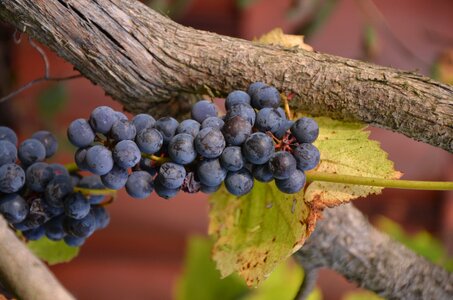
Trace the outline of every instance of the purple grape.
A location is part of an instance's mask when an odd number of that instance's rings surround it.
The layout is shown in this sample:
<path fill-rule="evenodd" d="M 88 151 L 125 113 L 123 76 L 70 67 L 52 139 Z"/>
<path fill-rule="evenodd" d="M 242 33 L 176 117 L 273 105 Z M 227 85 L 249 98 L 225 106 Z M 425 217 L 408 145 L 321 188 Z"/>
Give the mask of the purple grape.
<path fill-rule="evenodd" d="M 145 198 L 149 196 L 153 190 L 153 181 L 152 176 L 148 173 L 144 171 L 135 171 L 130 174 L 126 184 L 126 190 L 128 194 L 132 197 L 139 199 Z"/>
<path fill-rule="evenodd" d="M 24 165 L 28 166 L 36 162 L 43 161 L 46 157 L 46 150 L 43 144 L 39 140 L 35 139 L 27 139 L 20 144 L 18 150 L 18 155 L 19 159 Z"/>
<path fill-rule="evenodd" d="M 177 120 L 171 117 L 163 117 L 165 118 L 161 118 L 156 122 L 155 127 L 158 131 L 159 130 L 163 137 L 163 140 L 164 144 L 168 144 L 173 136 L 175 135 L 176 131 L 177 128 L 179 124 Z"/>
<path fill-rule="evenodd" d="M 93 110 L 90 116 L 89 122 L 91 127 L 94 131 L 99 133 L 106 134 L 110 131 L 114 123 L 119 119 L 117 115 L 115 115 L 115 111 L 111 108 L 107 106 L 99 106 Z M 80 147 L 89 146 L 87 145 L 75 145 Z"/>
<path fill-rule="evenodd" d="M 47 185 L 53 178 L 54 176 L 52 169 L 47 163 L 41 162 L 37 162 L 28 167 L 26 171 L 26 183 L 29 189 L 36 192 L 44 192 Z"/>
<path fill-rule="evenodd" d="M 89 146 L 93 143 L 95 138 L 95 134 L 89 124 L 85 119 L 77 119 L 72 122 L 69 126 L 67 131 L 67 135 L 69 140 L 74 146 L 79 147 L 85 147 Z"/>
<path fill-rule="evenodd" d="M 141 131 L 145 129 L 152 128 L 155 126 L 156 120 L 151 116 L 147 114 L 137 114 L 132 120 L 132 124 L 135 126 L 137 134 L 141 132 Z"/>
<path fill-rule="evenodd" d="M 237 116 L 239 116 L 246 120 L 253 126 L 255 122 L 256 116 L 256 114 L 254 110 L 250 105 L 244 104 L 239 103 L 232 106 L 231 107 L 227 112 L 225 119 L 226 122 L 231 119 Z"/>
<path fill-rule="evenodd" d="M 306 117 L 304 117 L 299 119 L 293 124 L 291 128 L 291 132 L 296 138 L 299 143 L 310 143 L 314 142 L 317 138 L 319 134 L 319 127 L 317 123 L 314 119 Z"/>
<path fill-rule="evenodd" d="M 209 127 L 219 130 L 223 130 L 222 129 L 224 125 L 224 121 L 220 118 L 216 117 L 207 117 L 203 122 L 201 126 L 202 129 Z"/>
<path fill-rule="evenodd" d="M 230 171 L 238 171 L 240 170 L 244 167 L 245 163 L 245 159 L 243 158 L 241 148 L 237 146 L 231 146 L 225 148 L 220 158 L 221 165 L 227 170 Z"/>
<path fill-rule="evenodd" d="M 209 186 L 217 186 L 221 184 L 224 180 L 228 171 L 222 167 L 218 159 L 205 159 L 198 163 L 197 174 L 201 184 Z"/>
<path fill-rule="evenodd" d="M 118 190 L 124 187 L 127 181 L 128 177 L 128 173 L 127 169 L 124 169 L 116 165 L 114 165 L 111 171 L 108 173 L 101 176 L 101 179 L 104 186 L 110 189 Z"/>
<path fill-rule="evenodd" d="M 279 151 L 274 153 L 270 159 L 268 163 L 269 169 L 275 179 L 285 179 L 289 178 L 296 169 L 296 164 L 297 166 L 296 160 L 292 154 L 288 152 L 284 151 Z"/>
<path fill-rule="evenodd" d="M 10 194 L 0 195 L 0 212 L 8 222 L 13 224 L 22 222 L 27 216 L 29 211 L 29 207 L 27 203 L 19 194 L 14 193 Z"/>
<path fill-rule="evenodd" d="M 149 128 L 142 130 L 137 136 L 135 140 L 137 145 L 142 152 L 148 154 L 154 154 L 158 152 L 161 148 L 163 144 L 163 135 L 156 129 L 152 128 Z"/>
<path fill-rule="evenodd" d="M 254 180 L 252 176 L 248 170 L 244 169 L 236 172 L 228 172 L 225 181 L 225 186 L 230 193 L 236 196 L 241 196 L 250 192 L 254 185 Z"/>
<path fill-rule="evenodd" d="M 257 165 L 266 163 L 270 158 L 275 151 L 274 146 L 272 139 L 267 135 L 261 132 L 256 132 L 251 135 L 244 143 L 242 147 L 243 154 L 246 159 L 250 162 Z"/>
<path fill-rule="evenodd" d="M 24 186 L 25 182 L 25 173 L 23 169 L 19 166 L 15 164 L 11 163 L 12 164 L 5 164 L 0 167 L 0 193 L 14 193 L 20 190 Z"/>
<path fill-rule="evenodd" d="M 15 146 L 17 145 L 17 140 L 18 142 L 17 136 L 13 130 L 8 127 L 2 126 L 0 126 L 0 140 L 6 140 L 10 142 Z"/>
<path fill-rule="evenodd" d="M 194 142 L 195 148 L 200 155 L 206 158 L 215 158 L 221 155 L 222 152 L 225 147 L 225 140 L 223 135 L 220 131 L 210 127 L 201 130 L 196 137 Z"/>
<path fill-rule="evenodd" d="M 181 133 L 174 136 L 170 142 L 168 146 L 168 153 L 171 159 L 176 163 L 184 165 L 190 163 L 196 159 L 197 155 L 194 146 L 194 138 L 189 134 L 185 133 Z"/>
<path fill-rule="evenodd" d="M 313 145 L 309 143 L 301 143 L 294 149 L 293 154 L 297 162 L 297 167 L 299 170 L 306 171 L 313 169 L 319 164 L 320 160 L 320 153 L 318 149 Z"/>
<path fill-rule="evenodd" d="M 112 126 L 111 130 L 110 135 L 115 141 L 132 140 L 135 138 L 136 134 L 136 128 L 132 123 L 127 120 L 120 120 L 116 122 Z"/>
<path fill-rule="evenodd" d="M 159 170 L 159 173 L 157 178 L 161 184 L 165 187 L 169 189 L 177 189 L 181 187 L 183 183 L 184 179 L 186 175 L 186 171 L 183 166 L 172 162 L 169 162 L 162 164 Z"/>
<path fill-rule="evenodd" d="M 109 149 L 101 145 L 97 145 L 90 147 L 87 151 L 85 158 L 86 163 L 89 169 L 89 171 L 97 175 L 103 175 L 107 173 L 111 170 L 113 166 L 113 162 L 112 153 Z M 122 141 L 115 146 L 115 150 L 117 148 L 118 144 L 126 142 L 132 142 L 130 141 Z"/>
<path fill-rule="evenodd" d="M 191 118 L 195 120 L 201 124 L 206 118 L 211 117 L 216 117 L 218 113 L 216 106 L 211 101 L 205 100 L 201 100 L 196 103 L 192 106 L 191 117 Z"/>
<path fill-rule="evenodd" d="M 113 148 L 113 159 L 118 166 L 125 169 L 130 168 L 138 164 L 141 158 L 141 153 L 136 143 L 130 140 L 125 140 L 120 142 Z M 103 174 L 98 175 L 103 175 L 108 173 L 111 169 Z M 88 158 L 88 153 L 87 156 Z"/>
<path fill-rule="evenodd" d="M 235 116 L 227 121 L 226 122 L 222 130 L 225 140 L 228 145 L 235 146 L 239 146 L 243 144 L 247 138 L 251 135 L 252 131 L 252 125 L 248 121 L 243 118 L 239 116 Z"/>
<path fill-rule="evenodd" d="M 239 103 L 244 104 L 250 105 L 251 98 L 250 97 L 246 92 L 238 90 L 236 90 L 228 94 L 225 101 L 225 108 L 228 110 L 234 105 Z"/>
<path fill-rule="evenodd" d="M 178 126 L 176 131 L 176 135 L 177 134 L 183 133 L 190 134 L 194 139 L 198 133 L 200 129 L 200 123 L 197 122 L 197 121 L 190 119 L 189 119 L 182 121 Z"/>

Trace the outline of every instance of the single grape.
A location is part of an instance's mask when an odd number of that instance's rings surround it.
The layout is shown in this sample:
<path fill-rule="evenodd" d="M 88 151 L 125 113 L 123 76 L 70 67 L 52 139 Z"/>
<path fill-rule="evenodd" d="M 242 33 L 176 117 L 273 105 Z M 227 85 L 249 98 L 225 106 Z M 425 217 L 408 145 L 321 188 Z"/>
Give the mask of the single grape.
<path fill-rule="evenodd" d="M 320 160 L 320 153 L 318 149 L 313 145 L 309 143 L 301 143 L 294 149 L 293 154 L 297 162 L 297 167 L 299 170 L 306 171 L 313 169 L 319 164 Z"/>
<path fill-rule="evenodd" d="M 108 212 L 103 206 L 95 205 L 91 207 L 91 210 L 95 216 L 96 220 L 96 230 L 98 230 L 106 228 L 110 222 L 110 216 Z"/>
<path fill-rule="evenodd" d="M 128 177 L 128 173 L 127 169 L 122 168 L 118 166 L 115 164 L 110 172 L 101 176 L 101 179 L 104 186 L 110 189 L 118 190 L 124 187 L 127 181 Z"/>
<path fill-rule="evenodd" d="M 252 172 L 255 179 L 261 182 L 269 182 L 273 180 L 274 179 L 273 176 L 272 172 L 269 169 L 268 164 L 265 164 L 261 165 L 255 165 L 253 168 L 253 172 Z"/>
<path fill-rule="evenodd" d="M 260 132 L 256 132 L 251 135 L 244 143 L 242 147 L 243 154 L 246 159 L 250 162 L 257 165 L 266 163 L 270 158 L 275 151 L 274 146 L 272 139 L 264 133 Z"/>
<path fill-rule="evenodd" d="M 194 139 L 198 133 L 200 129 L 200 123 L 197 122 L 197 121 L 190 119 L 189 119 L 182 121 L 178 126 L 176 132 L 176 134 L 185 133 L 190 134 Z"/>
<path fill-rule="evenodd" d="M 201 184 L 209 186 L 216 186 L 221 184 L 224 180 L 228 171 L 222 167 L 218 159 L 206 159 L 199 162 L 197 170 L 197 174 Z"/>
<path fill-rule="evenodd" d="M 29 211 L 29 207 L 27 203 L 19 194 L 14 193 L 10 194 L 0 195 L 0 212 L 8 222 L 13 224 L 22 222 L 27 216 Z"/>
<path fill-rule="evenodd" d="M 272 108 L 265 107 L 258 112 L 255 124 L 255 127 L 259 130 L 263 132 L 265 132 L 269 131 L 273 133 L 278 131 L 282 126 L 285 121 L 286 120 L 282 118 L 279 113 L 276 109 Z"/>
<path fill-rule="evenodd" d="M 10 142 L 15 146 L 17 145 L 17 140 L 18 142 L 17 136 L 13 130 L 8 127 L 2 126 L 0 126 L 0 140 L 6 140 Z"/>
<path fill-rule="evenodd" d="M 239 146 L 243 144 L 247 138 L 251 135 L 252 131 L 252 125 L 248 121 L 243 118 L 239 116 L 235 116 L 227 121 L 226 122 L 222 130 L 225 140 L 228 145 L 235 146 Z"/>
<path fill-rule="evenodd" d="M 223 135 L 220 131 L 210 127 L 201 130 L 195 139 L 194 143 L 196 151 L 202 156 L 208 158 L 215 158 L 221 155 L 222 152 L 225 147 L 225 140 Z"/>
<path fill-rule="evenodd" d="M 19 159 L 24 165 L 28 166 L 34 163 L 39 161 L 43 161 L 46 157 L 46 151 L 44 146 L 41 142 L 36 139 L 27 139 L 20 144 L 18 148 L 18 155 Z"/>
<path fill-rule="evenodd" d="M 296 169 L 290 177 L 286 179 L 275 179 L 276 184 L 278 188 L 278 189 L 284 193 L 291 194 L 299 192 L 303 187 L 305 183 L 305 176 L 304 172 L 297 169 Z"/>
<path fill-rule="evenodd" d="M 242 169 L 244 167 L 245 163 L 245 159 L 243 158 L 241 148 L 237 146 L 230 146 L 225 148 L 220 157 L 220 161 L 222 166 L 227 170 L 230 171 L 238 171 Z"/>
<path fill-rule="evenodd" d="M 126 190 L 128 194 L 132 197 L 139 199 L 145 198 L 149 196 L 153 190 L 153 180 L 152 176 L 148 173 L 144 171 L 135 171 L 130 174 L 126 184 Z"/>
<path fill-rule="evenodd" d="M 110 131 L 113 125 L 119 118 L 115 111 L 111 108 L 107 106 L 99 106 L 93 110 L 90 116 L 89 122 L 91 127 L 94 131 L 99 133 L 106 134 Z M 75 145 L 81 147 L 88 145 Z"/>
<path fill-rule="evenodd" d="M 180 188 L 183 183 L 184 179 L 186 175 L 186 171 L 183 166 L 172 162 L 168 162 L 163 164 L 162 164 L 159 170 L 158 179 L 161 184 L 165 187 L 171 189 L 176 189 Z"/>
<path fill-rule="evenodd" d="M 45 234 L 45 230 L 43 226 L 39 226 L 39 227 L 32 229 L 27 230 L 22 232 L 23 236 L 28 240 L 30 240 L 32 241 L 41 239 Z"/>
<path fill-rule="evenodd" d="M 202 184 L 201 183 L 200 190 L 200 191 L 206 194 L 210 194 L 214 193 L 218 190 L 220 189 L 221 185 L 222 184 L 220 184 L 216 186 L 209 186 Z"/>
<path fill-rule="evenodd" d="M 285 179 L 289 178 L 296 169 L 296 164 L 297 166 L 296 160 L 292 154 L 288 152 L 284 151 L 278 151 L 273 154 L 268 163 L 269 169 L 272 173 L 273 177 L 277 179 Z"/>
<path fill-rule="evenodd" d="M 248 95 L 252 98 L 256 92 L 262 88 L 268 86 L 265 83 L 261 82 L 255 82 L 251 84 L 250 85 L 247 90 Z"/>
<path fill-rule="evenodd" d="M 38 131 L 33 134 L 31 138 L 37 139 L 38 140 L 44 145 L 46 152 L 46 158 L 53 156 L 56 152 L 58 148 L 58 143 L 56 138 L 51 132 L 47 131 Z"/>
<path fill-rule="evenodd" d="M 244 169 L 236 172 L 228 172 L 225 181 L 225 186 L 230 193 L 236 196 L 241 196 L 250 192 L 254 185 L 254 180 L 252 176 L 248 170 Z"/>
<path fill-rule="evenodd" d="M 156 120 L 151 116 L 147 114 L 137 114 L 132 120 L 132 124 L 135 126 L 137 134 L 143 130 L 145 129 L 152 128 L 155 126 Z"/>
<path fill-rule="evenodd" d="M 163 117 L 156 121 L 155 128 L 160 131 L 163 137 L 163 140 L 164 144 L 168 144 L 173 136 L 175 135 L 176 131 L 177 128 L 179 124 L 177 120 L 171 117 Z"/>
<path fill-rule="evenodd" d="M 113 166 L 113 162 L 112 153 L 109 149 L 101 145 L 97 145 L 90 147 L 87 151 L 85 158 L 86 163 L 89 169 L 89 171 L 97 175 L 103 175 L 107 173 L 111 170 Z M 123 143 L 128 141 L 122 141 L 115 146 L 115 150 L 117 148 L 118 144 Z"/>
<path fill-rule="evenodd" d="M 71 218 L 76 219 L 81 219 L 88 215 L 89 211 L 90 213 L 91 206 L 88 200 L 80 193 L 70 193 L 64 200 L 64 207 L 65 215 Z"/>
<path fill-rule="evenodd" d="M 203 122 L 201 126 L 202 129 L 209 127 L 219 130 L 223 130 L 222 129 L 225 123 L 224 122 L 221 118 L 215 117 L 207 117 Z"/>
<path fill-rule="evenodd" d="M 115 141 L 132 140 L 135 138 L 136 134 L 136 128 L 132 123 L 127 120 L 119 120 L 113 124 L 111 130 L 110 135 Z"/>
<path fill-rule="evenodd" d="M 194 138 L 189 134 L 185 133 L 181 133 L 174 136 L 170 142 L 168 146 L 168 153 L 170 157 L 175 163 L 184 165 L 190 163 L 196 159 L 197 155 L 194 146 Z"/>
<path fill-rule="evenodd" d="M 270 86 L 266 86 L 259 89 L 253 94 L 251 102 L 253 107 L 257 109 L 261 109 L 266 107 L 275 108 L 279 107 L 281 103 L 281 99 L 279 91 L 274 87 Z"/>
<path fill-rule="evenodd" d="M 45 199 L 48 204 L 54 207 L 63 207 L 63 200 L 67 195 L 71 193 L 73 188 L 71 183 L 70 176 L 60 175 L 54 177 L 47 185 L 45 189 Z"/>
<path fill-rule="evenodd" d="M 228 111 L 233 105 L 238 104 L 245 104 L 250 105 L 250 101 L 251 101 L 250 95 L 243 91 L 237 90 L 235 90 L 228 94 L 228 95 L 225 100 L 225 107 Z"/>
<path fill-rule="evenodd" d="M 125 140 L 120 142 L 114 147 L 113 152 L 113 159 L 118 166 L 125 169 L 132 167 L 139 163 L 141 157 L 141 153 L 138 147 L 135 142 L 129 140 Z M 98 175 L 103 175 L 102 173 Z M 88 158 L 88 153 L 87 156 Z M 105 174 L 108 172 L 104 173 Z"/>
<path fill-rule="evenodd" d="M 92 144 L 95 138 L 95 134 L 89 124 L 85 119 L 75 119 L 69 126 L 67 131 L 67 135 L 69 140 L 74 146 L 79 147 L 86 147 Z"/>
<path fill-rule="evenodd" d="M 51 240 L 56 241 L 62 240 L 66 235 L 66 233 L 64 230 L 63 225 L 64 215 L 60 215 L 60 216 L 55 217 L 50 220 L 46 223 L 44 224 L 45 232 L 46 237 Z"/>
<path fill-rule="evenodd" d="M 19 166 L 15 164 L 11 163 L 12 164 L 7 164 L 0 166 L 0 193 L 14 193 L 20 190 L 24 186 L 25 182 L 25 173 L 23 169 Z"/>
<path fill-rule="evenodd" d="M 0 166 L 6 164 L 11 163 L 15 163 L 17 159 L 17 151 L 16 146 L 9 141 L 7 140 L 0 140 Z"/>
<path fill-rule="evenodd" d="M 232 106 L 231 107 L 227 112 L 225 119 L 226 122 L 231 119 L 237 116 L 239 116 L 246 120 L 253 126 L 255 122 L 256 116 L 256 114 L 254 110 L 250 105 L 244 104 L 239 103 Z"/>
<path fill-rule="evenodd" d="M 54 176 L 52 169 L 47 163 L 41 162 L 37 162 L 28 167 L 26 171 L 26 184 L 29 189 L 36 192 L 44 192 L 47 185 L 52 179 Z"/>
<path fill-rule="evenodd" d="M 293 124 L 291 128 L 291 132 L 296 138 L 299 143 L 310 143 L 314 142 L 317 138 L 319 134 L 319 127 L 317 123 L 314 119 L 305 117 L 299 119 Z"/>
<path fill-rule="evenodd" d="M 155 181 L 155 191 L 158 196 L 164 199 L 169 199 L 175 197 L 179 191 L 179 189 L 174 189 L 168 188 L 163 185 L 158 181 Z"/>
<path fill-rule="evenodd" d="M 279 116 L 285 120 L 287 120 L 287 118 L 286 113 L 284 109 L 280 107 L 278 107 L 277 106 L 276 111 L 279 115 Z"/>
<path fill-rule="evenodd" d="M 64 229 L 68 234 L 76 237 L 85 238 L 93 234 L 96 228 L 96 219 L 94 213 L 90 213 L 81 219 L 74 219 L 66 216 L 63 222 Z"/>
<path fill-rule="evenodd" d="M 191 114 L 191 118 L 195 120 L 201 124 L 206 118 L 211 117 L 216 117 L 218 113 L 217 109 L 215 105 L 215 104 L 210 101 L 206 100 L 202 100 L 195 103 L 192 107 Z"/>
<path fill-rule="evenodd" d="M 135 141 L 140 150 L 144 153 L 149 154 L 154 154 L 159 151 L 162 147 L 163 143 L 163 135 L 156 129 L 152 128 L 149 128 L 142 130 L 136 137 Z"/>
<path fill-rule="evenodd" d="M 91 189 L 101 189 L 99 190 L 105 189 L 105 187 L 102 180 L 100 176 L 96 175 L 92 175 L 90 176 L 86 176 L 82 177 L 77 186 L 82 188 Z M 91 204 L 97 204 L 101 203 L 104 199 L 105 197 L 102 195 L 92 195 L 88 196 L 90 203 Z"/>
<path fill-rule="evenodd" d="M 86 156 L 87 150 L 90 148 L 78 148 L 74 156 L 74 160 L 77 166 L 80 170 L 88 170 L 89 168 L 86 162 Z"/>
<path fill-rule="evenodd" d="M 63 239 L 66 244 L 71 247 L 78 247 L 82 246 L 85 242 L 86 239 L 82 237 L 77 237 L 70 235 L 66 235 Z"/>

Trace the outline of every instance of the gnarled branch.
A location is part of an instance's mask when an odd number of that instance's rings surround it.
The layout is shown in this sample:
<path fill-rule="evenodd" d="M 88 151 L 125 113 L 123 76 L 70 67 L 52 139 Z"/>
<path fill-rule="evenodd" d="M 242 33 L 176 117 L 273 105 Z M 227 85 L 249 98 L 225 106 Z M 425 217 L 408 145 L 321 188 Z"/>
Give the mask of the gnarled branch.
<path fill-rule="evenodd" d="M 208 89 L 216 94 L 222 95 L 235 88 L 245 88 L 251 81 L 264 81 L 275 86 L 280 90 L 294 94 L 293 106 L 315 115 L 328 115 L 335 118 L 359 120 L 402 133 L 410 137 L 453 152 L 453 88 L 414 73 L 401 71 L 325 54 L 256 44 L 251 42 L 184 27 L 158 14 L 135 0 L 82 0 L 74 1 L 16 0 L 0 2 L 0 17 L 44 43 L 74 65 L 84 75 L 104 88 L 107 93 L 123 103 L 126 108 L 133 112 L 152 111 L 155 115 L 159 111 L 168 113 L 168 105 L 158 105 L 175 99 L 180 93 L 202 93 Z"/>
<path fill-rule="evenodd" d="M 51 299 L 65 300 L 75 299 L 68 292 L 56 279 L 44 264 L 44 263 L 34 256 L 9 228 L 4 218 L 0 214 L 0 278 L 11 290 L 20 299 L 28 299 L 32 300 Z"/>
<path fill-rule="evenodd" d="M 81 73 L 102 87 L 129 110 L 135 112 L 167 113 L 174 104 L 178 109 L 187 104 L 174 100 L 181 94 L 203 93 L 209 91 L 222 95 L 233 89 L 244 88 L 252 81 L 265 81 L 283 91 L 294 94 L 292 105 L 316 115 L 321 114 L 344 119 L 354 119 L 390 129 L 449 151 L 453 152 L 453 88 L 419 75 L 319 53 L 261 45 L 238 39 L 218 35 L 181 26 L 149 9 L 135 0 L 53 0 L 15 0 L 0 2 L 0 17 L 48 46 L 74 65 Z M 442 298 L 451 296 L 451 275 L 414 254 L 376 231 L 364 222 L 361 215 L 348 206 L 327 210 L 325 221 L 320 223 L 313 236 L 300 252 L 301 257 L 312 258 L 316 266 L 326 266 L 334 269 L 363 286 L 390 298 L 421 298 L 426 295 Z"/>

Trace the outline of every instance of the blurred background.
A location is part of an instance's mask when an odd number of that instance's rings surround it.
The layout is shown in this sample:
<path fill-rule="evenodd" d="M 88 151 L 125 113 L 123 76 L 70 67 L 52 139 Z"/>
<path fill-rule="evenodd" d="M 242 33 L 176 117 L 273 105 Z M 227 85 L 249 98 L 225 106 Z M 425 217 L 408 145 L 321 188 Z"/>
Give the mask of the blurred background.
<path fill-rule="evenodd" d="M 279 26 L 287 33 L 306 35 L 306 41 L 317 51 L 371 62 L 400 69 L 416 71 L 451 84 L 453 80 L 453 2 L 449 0 L 379 0 L 278 0 L 155 0 L 145 2 L 151 7 L 184 25 L 231 36 L 253 39 Z M 182 272 L 187 239 L 194 234 L 206 235 L 208 220 L 207 196 L 200 194 L 190 196 L 184 194 L 168 202 L 154 196 L 142 201 L 129 198 L 125 193 L 120 193 L 119 200 L 109 207 L 112 219 L 110 226 L 91 237 L 81 250 L 80 255 L 71 262 L 50 267 L 63 284 L 79 299 L 172 299 L 174 283 Z M 106 96 L 101 88 L 82 78 L 55 83 L 41 83 L 0 104 L 0 125 L 9 125 L 18 132 L 21 141 L 37 130 L 48 129 L 59 136 L 60 152 L 53 160 L 63 163 L 71 162 L 74 149 L 65 139 L 65 128 L 74 118 L 87 117 L 92 109 L 99 105 L 108 105 L 121 111 L 121 105 Z M 382 195 L 356 200 L 355 204 L 376 224 L 397 235 L 403 230 L 407 240 L 419 238 L 415 243 L 425 254 L 437 257 L 453 254 L 453 193 L 443 192 L 394 190 L 386 189 Z M 405 174 L 403 178 L 417 180 L 453 180 L 453 156 L 445 151 L 409 139 L 402 135 L 371 127 L 371 139 L 379 140 L 397 169 Z M 44 67 L 40 54 L 30 45 L 25 35 L 20 43 L 13 42 L 13 29 L 3 24 L 0 29 L 0 97 L 7 95 L 29 81 L 44 76 Z M 330 270 L 322 270 L 318 282 L 324 299 L 340 299 L 357 288 Z M 73 67 L 42 46 L 49 60 L 51 75 L 55 77 L 77 74 Z M 400 224 L 402 228 L 383 220 L 382 215 Z"/>

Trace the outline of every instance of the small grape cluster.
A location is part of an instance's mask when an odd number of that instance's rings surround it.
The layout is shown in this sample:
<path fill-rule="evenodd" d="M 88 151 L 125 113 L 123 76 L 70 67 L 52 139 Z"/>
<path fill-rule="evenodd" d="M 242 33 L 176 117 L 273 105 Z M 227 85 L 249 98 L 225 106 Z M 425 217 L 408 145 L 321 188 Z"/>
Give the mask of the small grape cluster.
<path fill-rule="evenodd" d="M 274 179 L 278 188 L 285 193 L 297 193 L 305 184 L 305 171 L 312 169 L 319 163 L 319 150 L 311 144 L 317 138 L 319 131 L 318 125 L 313 119 L 304 117 L 294 121 L 289 120 L 281 106 L 281 96 L 277 89 L 260 82 L 252 83 L 246 92 L 237 90 L 230 93 L 225 101 L 226 114 L 220 118 L 217 108 L 211 101 L 205 100 L 199 101 L 192 107 L 191 118 L 180 122 L 171 117 L 164 117 L 157 120 L 147 114 L 138 114 L 130 121 L 125 115 L 106 106 L 100 106 L 93 110 L 88 120 L 78 119 L 72 122 L 68 129 L 68 138 L 78 149 L 75 155 L 76 165 L 82 170 L 87 170 L 99 176 L 105 187 L 116 190 L 125 187 L 129 195 L 136 198 L 144 198 L 150 195 L 153 190 L 161 197 L 167 199 L 174 197 L 180 190 L 190 193 L 201 191 L 207 193 L 215 192 L 223 182 L 230 193 L 238 196 L 246 194 L 252 189 L 255 179 L 264 182 L 268 182 Z"/>
<path fill-rule="evenodd" d="M 63 240 L 70 246 L 79 246 L 95 231 L 106 227 L 110 219 L 108 212 L 101 204 L 104 196 L 88 197 L 78 192 L 74 192 L 74 186 L 93 188 L 93 176 L 82 177 L 77 174 L 70 174 L 66 168 L 60 164 L 43 162 L 57 152 L 58 144 L 54 135 L 47 131 L 39 131 L 33 134 L 31 138 L 25 140 L 16 147 L 18 141 L 17 136 L 13 130 L 7 127 L 0 126 L 0 212 L 10 224 L 14 228 L 22 232 L 23 236 L 29 240 L 37 240 L 44 236 L 54 241 Z"/>

